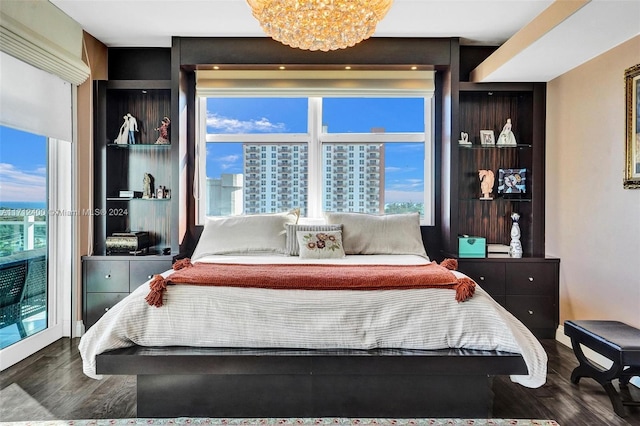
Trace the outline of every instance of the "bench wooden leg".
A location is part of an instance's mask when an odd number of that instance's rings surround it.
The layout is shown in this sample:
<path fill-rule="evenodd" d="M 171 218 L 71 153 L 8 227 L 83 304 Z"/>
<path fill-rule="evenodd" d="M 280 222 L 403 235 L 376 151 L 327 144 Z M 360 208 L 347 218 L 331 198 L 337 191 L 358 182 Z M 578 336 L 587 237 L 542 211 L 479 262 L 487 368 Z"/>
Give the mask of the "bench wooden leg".
<path fill-rule="evenodd" d="M 626 416 L 623 402 L 619 394 L 610 381 L 627 375 L 626 371 L 623 373 L 624 366 L 619 365 L 615 361 L 609 370 L 603 370 L 587 359 L 583 352 L 579 342 L 575 338 L 571 338 L 573 350 L 579 362 L 579 366 L 574 369 L 571 375 L 571 383 L 578 384 L 581 377 L 589 377 L 594 379 L 603 387 L 610 399 L 613 406 L 614 411 L 618 416 L 622 417 Z"/>
<path fill-rule="evenodd" d="M 636 376 L 640 377 L 640 367 L 630 367 L 625 369 L 624 369 L 620 377 L 619 383 L 621 388 L 627 388 L 629 382 L 632 377 Z"/>

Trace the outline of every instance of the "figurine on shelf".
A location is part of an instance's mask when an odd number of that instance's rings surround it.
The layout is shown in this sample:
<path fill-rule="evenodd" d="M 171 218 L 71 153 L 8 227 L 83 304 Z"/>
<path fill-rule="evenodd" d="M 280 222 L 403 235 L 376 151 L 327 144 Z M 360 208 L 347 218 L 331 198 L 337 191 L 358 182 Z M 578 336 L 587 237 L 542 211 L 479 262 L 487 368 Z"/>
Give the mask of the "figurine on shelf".
<path fill-rule="evenodd" d="M 517 145 L 515 136 L 512 131 L 512 126 L 510 117 L 508 118 L 498 139 L 497 145 L 505 145 L 512 146 Z"/>
<path fill-rule="evenodd" d="M 481 188 L 482 196 L 479 200 L 491 200 L 493 199 L 491 195 L 493 189 L 495 177 L 493 171 L 489 170 L 479 170 L 478 173 L 481 184 Z"/>
<path fill-rule="evenodd" d="M 155 198 L 154 197 L 153 184 L 154 184 L 153 180 L 154 180 L 152 175 L 148 173 L 144 173 L 143 184 L 143 194 L 142 198 L 147 199 Z"/>
<path fill-rule="evenodd" d="M 509 251 L 509 255 L 514 258 L 521 258 L 523 254 L 523 251 L 520 239 L 521 234 L 520 229 L 518 222 L 520 215 L 517 213 L 512 213 L 511 216 L 513 223 L 510 235 L 511 235 L 511 239 Z"/>
<path fill-rule="evenodd" d="M 469 140 L 469 134 L 465 132 L 461 132 L 461 139 L 458 141 L 460 145 L 471 145 L 471 143 Z"/>
<path fill-rule="evenodd" d="M 156 144 L 164 144 L 162 145 L 170 144 L 169 135 L 169 130 L 170 120 L 169 118 L 165 116 L 161 121 L 161 125 L 157 128 L 155 130 L 160 132 L 160 134 L 158 138 L 155 143 Z"/>
<path fill-rule="evenodd" d="M 138 126 L 136 118 L 134 117 L 129 113 L 126 115 L 126 119 L 128 134 L 128 143 L 131 144 L 135 144 L 135 132 L 138 132 Z"/>
<path fill-rule="evenodd" d="M 114 141 L 115 144 L 127 144 L 128 142 L 128 118 L 126 114 L 125 116 L 123 116 L 124 121 L 120 128 L 119 133 L 117 137 Z"/>

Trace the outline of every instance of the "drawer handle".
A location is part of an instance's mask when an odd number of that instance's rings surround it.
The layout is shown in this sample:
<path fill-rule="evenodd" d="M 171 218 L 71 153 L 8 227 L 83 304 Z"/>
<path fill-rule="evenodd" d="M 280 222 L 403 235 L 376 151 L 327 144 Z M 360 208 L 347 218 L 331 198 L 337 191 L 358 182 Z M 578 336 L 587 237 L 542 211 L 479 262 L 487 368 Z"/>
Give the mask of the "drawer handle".
<path fill-rule="evenodd" d="M 483 281 L 485 280 L 485 277 L 484 276 L 480 276 L 480 280 Z"/>
<path fill-rule="evenodd" d="M 528 310 L 528 314 L 531 315 L 535 314 L 534 313 L 534 311 L 532 310 Z"/>
<path fill-rule="evenodd" d="M 111 278 L 111 274 L 107 274 L 106 276 L 105 274 L 105 279 L 110 279 Z"/>
<path fill-rule="evenodd" d="M 527 279 L 531 282 L 535 281 L 534 280 L 534 277 L 530 277 Z"/>

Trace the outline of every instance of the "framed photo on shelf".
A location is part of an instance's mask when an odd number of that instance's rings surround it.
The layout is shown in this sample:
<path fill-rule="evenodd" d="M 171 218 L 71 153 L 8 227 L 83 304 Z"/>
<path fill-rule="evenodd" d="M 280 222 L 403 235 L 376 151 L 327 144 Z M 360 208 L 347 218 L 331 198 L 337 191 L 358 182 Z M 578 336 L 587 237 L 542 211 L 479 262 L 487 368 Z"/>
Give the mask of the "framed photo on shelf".
<path fill-rule="evenodd" d="M 526 193 L 526 180 L 527 168 L 513 168 L 511 169 L 499 169 L 498 193 L 508 196 L 511 194 L 515 194 L 522 195 Z"/>
<path fill-rule="evenodd" d="M 640 64 L 639 64 L 625 70 L 626 104 L 626 150 L 625 173 L 623 185 L 625 189 L 640 189 L 640 83 Z"/>
<path fill-rule="evenodd" d="M 480 130 L 480 140 L 482 145 L 495 145 L 495 138 L 494 131 L 492 130 Z"/>

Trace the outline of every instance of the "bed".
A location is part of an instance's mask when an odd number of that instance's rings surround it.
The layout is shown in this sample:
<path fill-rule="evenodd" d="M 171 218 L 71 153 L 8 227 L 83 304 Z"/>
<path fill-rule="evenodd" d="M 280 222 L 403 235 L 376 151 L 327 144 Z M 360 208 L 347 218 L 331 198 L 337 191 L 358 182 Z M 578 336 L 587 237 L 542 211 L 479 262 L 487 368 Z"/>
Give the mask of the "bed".
<path fill-rule="evenodd" d="M 530 331 L 474 283 L 468 295 L 469 278 L 455 270 L 455 262 L 445 266 L 453 280 L 450 284 L 402 287 L 394 281 L 376 288 L 386 277 L 369 280 L 366 287 L 344 287 L 339 276 L 356 274 L 370 277 L 379 269 L 388 269 L 404 283 L 410 271 L 445 267 L 430 260 L 422 245 L 417 214 L 379 216 L 339 213 L 327 215 L 326 223 L 303 225 L 290 215 L 263 215 L 208 220 L 194 254 L 178 268 L 155 277 L 112 308 L 82 337 L 80 344 L 84 374 L 99 380 L 104 374 L 137 374 L 138 417 L 206 417 L 489 417 L 491 409 L 491 376 L 509 375 L 513 381 L 534 389 L 545 383 L 547 357 L 542 347 Z M 293 277 L 294 286 L 262 285 L 286 269 L 301 274 L 310 270 L 309 278 Z M 180 282 L 191 270 L 214 271 L 206 280 L 218 279 L 222 284 Z M 266 270 L 254 286 L 255 277 L 218 276 L 221 270 Z"/>

